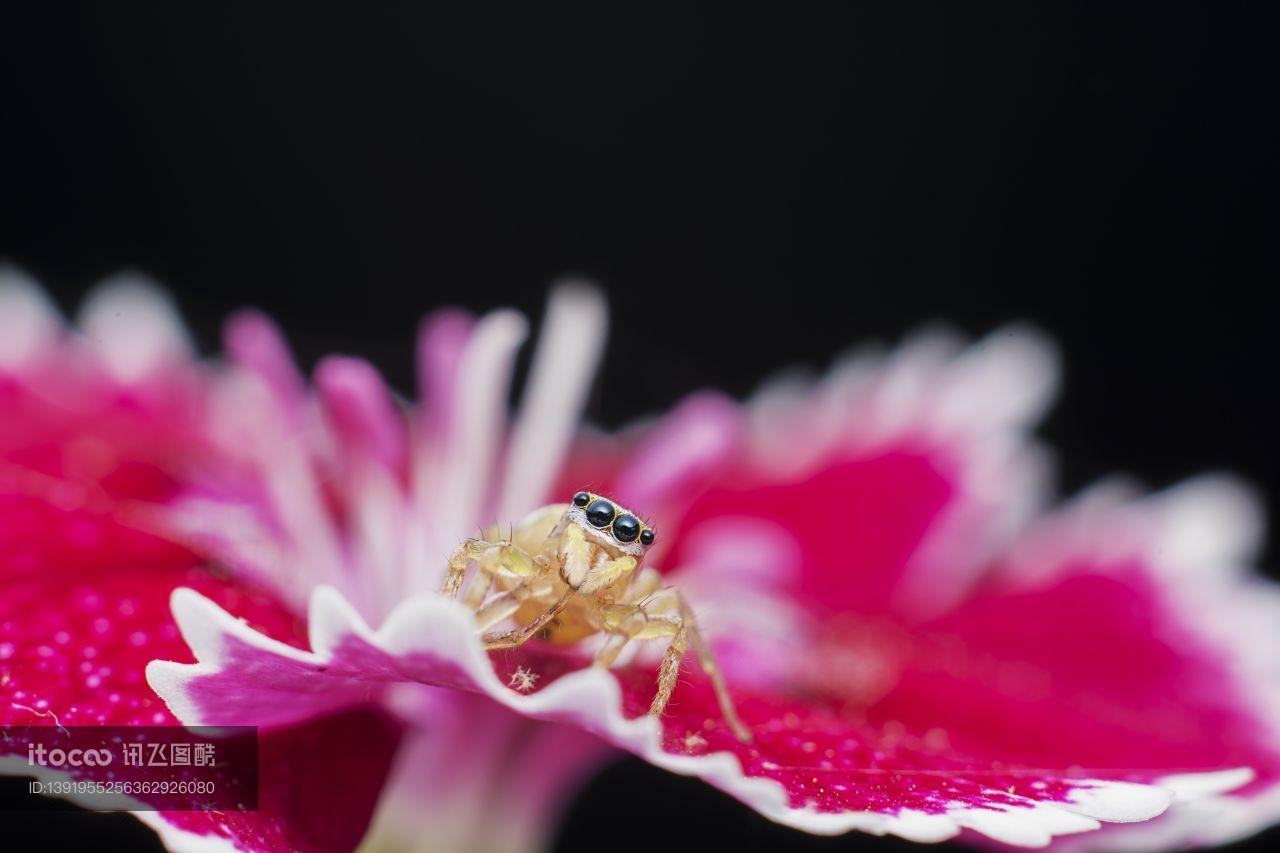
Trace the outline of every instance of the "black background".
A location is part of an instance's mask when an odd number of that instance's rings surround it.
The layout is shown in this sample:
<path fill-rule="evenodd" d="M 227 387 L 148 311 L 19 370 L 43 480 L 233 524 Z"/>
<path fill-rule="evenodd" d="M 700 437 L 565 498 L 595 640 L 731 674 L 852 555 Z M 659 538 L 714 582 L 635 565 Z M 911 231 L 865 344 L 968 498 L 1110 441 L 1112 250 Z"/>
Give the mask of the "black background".
<path fill-rule="evenodd" d="M 141 269 L 170 287 L 204 350 L 215 351 L 222 317 L 249 303 L 279 319 L 305 364 L 335 349 L 370 357 L 401 391 L 412 390 L 412 332 L 425 310 L 450 302 L 481 310 L 511 303 L 537 316 L 550 280 L 569 271 L 593 276 L 609 291 L 614 333 L 590 414 L 609 426 L 661 408 L 707 384 L 742 394 L 779 367 L 823 365 L 856 341 L 889 339 L 936 318 L 976 335 L 1012 319 L 1030 319 L 1056 338 L 1065 352 L 1066 390 L 1042 433 L 1058 450 L 1065 493 L 1119 470 L 1158 488 L 1208 468 L 1241 473 L 1274 503 L 1280 481 L 1272 406 L 1277 341 L 1275 30 L 1261 3 L 1107 8 L 887 4 L 793 7 L 512 9 L 486 6 L 446 12 L 410 6 L 330 9 L 123 4 L 73 12 L 5 12 L 0 20 L 0 254 L 40 278 L 68 311 L 96 279 L 124 268 Z M 577 802 L 559 840 L 564 851 L 714 838 L 731 849 L 895 847 L 863 836 L 817 841 L 768 825 L 704 786 L 629 762 L 609 771 Z M 146 840 L 128 822 L 60 814 L 57 831 L 126 845 Z"/>

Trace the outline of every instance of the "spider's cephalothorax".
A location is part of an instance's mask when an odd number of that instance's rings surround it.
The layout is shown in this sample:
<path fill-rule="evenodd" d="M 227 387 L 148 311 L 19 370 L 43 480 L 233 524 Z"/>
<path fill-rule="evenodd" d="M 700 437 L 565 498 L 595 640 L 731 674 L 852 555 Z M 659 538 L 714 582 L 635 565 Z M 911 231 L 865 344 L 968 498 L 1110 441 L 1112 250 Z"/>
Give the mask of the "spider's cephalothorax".
<path fill-rule="evenodd" d="M 517 627 L 483 636 L 488 649 L 513 648 L 536 636 L 556 643 L 571 643 L 599 633 L 606 636 L 594 658 L 597 665 L 610 668 L 629 641 L 668 637 L 670 641 L 658 675 L 658 688 L 649 712 L 660 717 L 675 686 L 682 657 L 691 645 L 712 683 L 725 720 L 738 738 L 748 742 L 751 736 L 736 714 L 711 650 L 700 635 L 692 609 L 676 589 L 662 586 L 659 572 L 638 566 L 656 537 L 653 529 L 636 515 L 605 496 L 579 490 L 568 504 L 553 504 L 536 511 L 511 529 L 510 539 L 502 539 L 498 528 L 484 531 L 480 539 L 468 540 L 452 557 L 443 593 L 458 596 L 469 567 L 475 565 L 475 574 L 461 597 L 475 612 L 482 633 L 510 619 Z"/>

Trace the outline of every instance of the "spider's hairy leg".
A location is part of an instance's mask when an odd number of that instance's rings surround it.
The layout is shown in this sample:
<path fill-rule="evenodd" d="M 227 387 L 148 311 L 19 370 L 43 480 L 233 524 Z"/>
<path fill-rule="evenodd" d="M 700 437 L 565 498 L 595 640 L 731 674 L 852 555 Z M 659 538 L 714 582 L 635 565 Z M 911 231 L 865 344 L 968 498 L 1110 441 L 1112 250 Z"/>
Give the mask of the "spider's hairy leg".
<path fill-rule="evenodd" d="M 530 591 L 528 582 L 522 582 L 515 587 L 493 596 L 483 603 L 476 611 L 476 620 L 478 629 L 482 632 L 501 622 L 514 614 L 528 596 Z"/>
<path fill-rule="evenodd" d="M 753 740 L 749 729 L 744 725 L 737 713 L 714 655 L 709 645 L 699 631 L 693 610 L 683 596 L 676 593 L 684 630 L 702 668 L 711 682 L 721 713 L 739 741 L 749 743 Z"/>
<path fill-rule="evenodd" d="M 679 618 L 669 616 L 655 616 L 640 604 L 603 605 L 599 611 L 606 639 L 597 652 L 594 663 L 605 668 L 613 666 L 622 650 L 633 640 L 651 639 L 674 635 L 680 628 Z"/>
<path fill-rule="evenodd" d="M 607 669 L 613 666 L 622 650 L 633 638 L 628 632 L 609 633 L 597 652 L 594 660 L 596 666 Z"/>
<path fill-rule="evenodd" d="M 478 569 L 474 578 L 464 594 L 464 604 L 473 609 L 478 609 L 485 600 L 495 578 L 502 577 L 522 582 L 534 575 L 538 560 L 508 540 L 493 544 L 481 554 L 477 561 Z"/>
<path fill-rule="evenodd" d="M 473 609 L 480 606 L 488 592 L 495 577 L 501 575 L 516 578 L 526 578 L 534 573 L 537 558 L 530 557 L 524 550 L 507 541 L 493 542 L 482 539 L 469 539 L 455 551 L 449 562 L 449 570 L 442 588 L 442 594 L 456 599 L 468 568 L 474 562 L 477 566 L 477 571 L 463 596 L 463 602 Z"/>
<path fill-rule="evenodd" d="M 693 647 L 699 663 L 712 685 L 721 714 L 736 737 L 743 743 L 751 743 L 751 733 L 737 714 L 715 656 L 698 629 L 698 623 L 689 604 L 681 594 L 672 589 L 663 598 L 675 598 L 675 606 L 681 609 L 679 614 L 667 617 L 676 621 L 679 627 L 672 638 L 662 659 L 662 666 L 658 671 L 658 691 L 649 707 L 650 716 L 662 717 L 680 674 L 680 661 L 689 647 Z"/>
<path fill-rule="evenodd" d="M 538 553 L 546 541 L 553 536 L 556 527 L 562 518 L 567 505 L 561 504 L 553 504 L 541 508 L 529 514 L 511 529 L 511 541 L 528 553 Z"/>
<path fill-rule="evenodd" d="M 662 574 L 651 567 L 645 567 L 636 574 L 625 594 L 623 601 L 627 603 L 640 603 L 660 589 L 662 582 Z M 649 612 L 653 612 L 653 608 L 649 608 Z"/>
<path fill-rule="evenodd" d="M 680 625 L 680 617 L 664 615 L 666 611 L 678 608 L 679 602 L 674 589 L 656 591 L 661 582 L 661 575 L 651 568 L 646 568 L 638 575 L 620 603 L 603 605 L 598 608 L 602 631 L 606 634 L 606 640 L 598 651 L 595 660 L 596 664 L 607 668 L 612 666 L 621 652 L 630 641 L 674 636 Z"/>
<path fill-rule="evenodd" d="M 687 631 L 683 620 L 677 620 L 676 628 L 668 645 L 659 670 L 658 689 L 652 701 L 649 711 L 650 716 L 661 718 L 678 680 L 680 663 L 687 649 Z"/>
<path fill-rule="evenodd" d="M 544 612 L 524 626 L 505 632 L 487 635 L 483 638 L 484 648 L 488 650 L 503 649 L 511 649 L 519 646 L 536 635 L 566 607 L 572 595 L 576 593 L 576 589 L 570 588 L 565 591 L 561 597 Z"/>
<path fill-rule="evenodd" d="M 442 587 L 442 594 L 451 598 L 455 598 L 460 588 L 468 567 L 472 561 L 476 561 L 493 544 L 480 539 L 469 539 L 454 552 L 449 562 L 449 570 Z"/>

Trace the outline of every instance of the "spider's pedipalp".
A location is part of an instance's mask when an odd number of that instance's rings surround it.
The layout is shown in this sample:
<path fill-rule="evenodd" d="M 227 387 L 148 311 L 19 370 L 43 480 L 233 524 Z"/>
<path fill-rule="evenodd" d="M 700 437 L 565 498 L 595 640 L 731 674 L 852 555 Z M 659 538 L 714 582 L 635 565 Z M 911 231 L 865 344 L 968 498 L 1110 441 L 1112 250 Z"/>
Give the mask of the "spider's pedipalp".
<path fill-rule="evenodd" d="M 574 590 L 569 589 L 551 607 L 527 624 L 514 630 L 485 636 L 482 641 L 486 650 L 509 649 L 518 647 L 529 640 L 540 631 L 563 610 L 568 603 L 570 596 L 574 595 Z"/>

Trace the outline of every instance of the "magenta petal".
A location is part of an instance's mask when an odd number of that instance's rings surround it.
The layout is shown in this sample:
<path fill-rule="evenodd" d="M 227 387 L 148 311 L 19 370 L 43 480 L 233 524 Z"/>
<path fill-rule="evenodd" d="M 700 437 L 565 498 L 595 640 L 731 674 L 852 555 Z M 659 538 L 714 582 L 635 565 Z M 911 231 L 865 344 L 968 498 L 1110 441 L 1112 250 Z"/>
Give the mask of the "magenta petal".
<path fill-rule="evenodd" d="M 420 347 L 426 413 L 411 421 L 364 362 L 330 358 L 317 370 L 317 407 L 305 395 L 279 333 L 259 317 L 233 322 L 228 347 L 244 370 L 212 375 L 193 365 L 171 309 L 146 288 L 117 287 L 89 304 L 85 339 L 66 347 L 39 302 L 0 288 L 0 305 L 15 305 L 34 332 L 0 344 L 0 461 L 0 628 L 0 692 L 14 721 L 170 721 L 264 725 L 264 810 L 257 815 L 148 816 L 171 843 L 345 849 L 360 837 L 397 734 L 368 704 L 429 690 L 444 703 L 409 715 L 423 729 L 471 709 L 499 729 L 546 728 L 519 715 L 570 724 L 675 771 L 704 777 L 773 819 L 817 833 L 860 829 L 933 842 L 969 828 L 1010 844 L 1038 845 L 1109 822 L 1143 821 L 1177 801 L 1150 838 L 1219 841 L 1270 821 L 1280 784 L 1273 670 L 1251 646 L 1274 647 L 1275 590 L 1242 589 L 1243 552 L 1213 544 L 1234 512 L 1153 511 L 1106 503 L 1083 523 L 1052 523 L 997 560 L 1041 498 L 1042 461 L 1025 434 L 1055 384 L 1051 352 L 1033 336 L 1011 328 L 965 350 L 943 335 L 922 336 L 888 358 L 855 358 L 818 383 L 780 382 L 743 407 L 710 393 L 689 399 L 670 417 L 579 449 L 568 488 L 604 484 L 662 525 L 652 564 L 679 573 L 720 653 L 754 742 L 745 746 L 728 734 L 702 677 L 691 667 L 660 722 L 644 716 L 655 678 L 644 653 L 614 675 L 589 667 L 581 652 L 537 645 L 487 657 L 467 610 L 430 593 L 443 556 L 473 524 L 515 518 L 543 494 L 558 467 L 602 335 L 602 307 L 593 295 L 563 290 L 554 300 L 516 430 L 506 431 L 507 385 L 524 320 L 505 312 L 478 321 L 448 312 L 427 325 Z M 305 645 L 293 614 L 273 595 L 218 575 L 162 533 L 238 569 L 253 565 L 298 596 L 327 580 L 311 597 Z M 539 739 L 528 749 L 529 775 L 550 764 L 562 783 L 587 759 Z M 315 765 L 332 739 L 349 743 L 355 723 L 373 741 Z M 360 795 L 338 803 L 325 788 L 335 762 Z M 184 513 L 216 528 L 218 536 L 172 536 Z M 485 774 L 502 744 L 461 743 Z M 717 604 L 747 620 L 717 623 Z M 268 413 L 244 401 L 282 401 Z M 376 631 L 364 620 L 390 613 Z"/>
<path fill-rule="evenodd" d="M 685 504 L 695 496 L 729 464 L 745 439 L 745 426 L 740 408 L 731 399 L 714 392 L 704 392 L 688 397 L 644 435 L 636 447 L 628 455 L 624 466 L 602 490 L 630 506 L 646 506 L 656 513 L 673 504 Z"/>
<path fill-rule="evenodd" d="M 514 852 L 544 850 L 569 799 L 615 751 L 607 744 L 575 728 L 528 719 L 482 696 L 413 684 L 401 685 L 389 702 L 403 719 L 412 721 L 404 736 L 365 847 L 372 850 L 414 850 L 429 833 L 432 849 Z"/>
<path fill-rule="evenodd" d="M 212 576 L 192 554 L 150 535 L 121 527 L 110 514 L 64 510 L 30 497 L 0 497 L 0 699 L 0 722 L 11 725 L 171 725 L 178 722 L 145 682 L 145 667 L 155 658 L 185 658 L 189 653 L 170 615 L 170 591 L 178 586 L 193 587 L 234 610 L 256 629 L 296 643 L 299 625 L 267 593 Z M 298 728 L 264 734 L 261 744 L 260 806 L 257 812 L 136 813 L 176 849 L 202 849 L 196 839 L 225 838 L 241 849 L 350 850 L 365 830 L 396 742 L 397 730 L 378 713 L 348 711 L 339 717 L 299 721 Z"/>
<path fill-rule="evenodd" d="M 102 367 L 110 378 L 125 385 L 162 386 L 171 375 L 193 365 L 192 344 L 169 296 L 148 279 L 138 274 L 122 273 L 105 280 L 94 288 L 80 308 L 76 323 L 84 334 L 86 347 L 93 352 L 95 362 Z"/>
<path fill-rule="evenodd" d="M 147 671 L 150 682 L 180 718 L 190 723 L 233 724 L 253 719 L 278 724 L 305 718 L 342 701 L 353 702 L 381 684 L 413 682 L 480 691 L 521 714 L 575 724 L 660 766 L 709 780 L 775 820 L 815 832 L 831 833 L 857 829 L 936 841 L 969 827 L 1010 843 L 1039 845 L 1056 834 L 1096 829 L 1098 820 L 1142 820 L 1164 811 L 1172 793 L 1117 773 L 1092 777 L 1070 770 L 995 764 L 988 758 L 967 756 L 930 737 L 883 725 L 821 705 L 806 705 L 771 694 L 739 695 L 740 709 L 757 736 L 750 747 L 738 743 L 722 724 L 704 682 L 681 686 L 661 724 L 642 714 L 653 689 L 653 673 L 644 668 L 623 672 L 620 680 L 579 660 L 534 650 L 497 657 L 499 676 L 476 640 L 472 614 L 456 602 L 423 595 L 397 608 L 376 632 L 334 591 L 322 589 L 314 597 L 310 613 L 312 652 L 303 652 L 262 636 L 198 593 L 179 591 L 174 598 L 174 614 L 197 655 L 198 664 L 154 662 Z M 523 694 L 505 686 L 520 666 L 537 676 L 535 689 Z"/>
<path fill-rule="evenodd" d="M 1231 673 L 1229 658 L 1195 636 L 1195 628 L 1170 610 L 1139 564 L 1085 565 L 1071 566 L 1070 575 L 1039 590 L 980 596 L 951 614 L 914 632 L 900 659 L 897 685 L 868 711 L 873 720 L 898 720 L 909 727 L 926 728 L 944 719 L 949 742 L 962 752 L 1046 767 L 1070 767 L 1152 776 L 1252 767 L 1262 783 L 1280 779 L 1280 755 L 1270 746 L 1267 725 L 1252 713 Z"/>
<path fill-rule="evenodd" d="M 1150 728 L 1135 740 L 1149 766 L 1164 767 L 1178 784 L 1191 786 L 1192 793 L 1149 827 L 1113 829 L 1093 845 L 1097 849 L 1155 850 L 1180 846 L 1225 844 L 1273 824 L 1280 809 L 1280 694 L 1273 651 L 1280 643 L 1280 589 L 1253 572 L 1262 539 L 1263 513 L 1254 496 L 1230 478 L 1203 477 L 1137 502 L 1115 487 L 1098 487 L 1030 533 L 1009 559 L 991 595 L 1024 594 L 1052 584 L 1106 583 L 1125 585 L 1133 596 L 1149 595 L 1146 620 L 1131 659 L 1124 644 L 1108 653 L 1117 662 L 1096 674 L 1082 691 L 1112 692 L 1113 711 L 1096 730 L 1099 737 L 1114 740 L 1127 721 L 1146 714 Z M 1184 775 L 1186 767 L 1210 766 L 1251 767 L 1252 781 L 1244 786 L 1225 784 L 1205 791 L 1202 780 Z M 1129 684 L 1118 684 L 1125 671 L 1142 665 L 1145 655 L 1153 667 Z"/>
<path fill-rule="evenodd" d="M 259 765 L 259 809 L 251 812 L 135 812 L 136 816 L 155 830 L 171 850 L 303 851 L 307 853 L 335 853 L 355 849 L 364 835 L 399 740 L 400 727 L 383 714 L 371 709 L 358 709 L 261 734 Z"/>
<path fill-rule="evenodd" d="M 158 725 L 178 722 L 145 682 L 145 666 L 155 658 L 189 658 L 189 650 L 172 619 L 169 594 L 177 587 L 192 588 L 232 609 L 256 629 L 287 642 L 299 642 L 300 627 L 293 613 L 264 588 L 232 578 L 184 545 L 188 537 L 176 535 L 170 510 L 195 494 L 194 481 L 224 487 L 234 462 L 217 451 L 208 429 L 215 377 L 191 359 L 186 338 L 167 300 L 144 284 L 122 279 L 100 290 L 82 311 L 83 338 L 63 330 L 32 292 L 0 280 L 0 298 L 27 327 L 27 334 L 0 347 L 0 697 L 0 722 L 11 725 Z M 295 731 L 264 734 L 260 810 L 256 813 L 141 813 L 175 847 L 215 849 L 218 837 L 241 849 L 350 849 L 364 831 L 395 741 L 395 730 L 366 712 L 350 712 L 344 718 L 361 728 L 359 746 L 334 720 L 306 721 Z M 339 739 L 326 755 L 327 766 L 360 786 L 341 791 L 310 784 L 320 773 L 298 775 L 327 739 Z M 0 767 L 14 767 L 0 747 Z"/>
<path fill-rule="evenodd" d="M 685 544 L 707 537 L 706 528 L 732 521 L 736 530 L 744 521 L 784 531 L 794 546 L 795 565 L 776 567 L 780 574 L 799 579 L 793 593 L 806 598 L 812 606 L 832 611 L 884 612 L 902 579 L 903 572 L 925 536 L 954 495 L 955 488 L 927 453 L 904 448 L 835 464 L 794 483 L 770 483 L 754 477 L 717 487 L 689 507 L 673 537 L 678 544 L 665 560 L 672 566 L 697 565 L 684 552 Z"/>
<path fill-rule="evenodd" d="M 244 310 L 235 314 L 227 321 L 224 332 L 224 346 L 227 353 L 237 364 L 261 376 L 280 399 L 287 401 L 294 410 L 302 405 L 306 392 L 304 379 L 298 370 L 282 333 L 271 319 L 256 311 Z"/>
<path fill-rule="evenodd" d="M 25 370 L 50 352 L 64 332 L 56 310 L 48 298 L 29 277 L 17 270 L 4 264 L 0 264 L 0 375 Z"/>
<path fill-rule="evenodd" d="M 447 434 L 458 395 L 457 382 L 461 372 L 463 355 L 474 330 L 475 318 L 468 313 L 457 309 L 447 309 L 432 314 L 421 323 L 418 339 L 418 366 L 420 411 L 429 435 L 436 437 Z"/>
<path fill-rule="evenodd" d="M 324 359 L 317 368 L 315 379 L 320 398 L 330 421 L 349 447 L 358 452 L 363 452 L 392 472 L 403 472 L 406 459 L 407 437 L 403 417 L 377 371 L 367 362 L 355 358 L 334 356 Z"/>
<path fill-rule="evenodd" d="M 157 725 L 175 721 L 147 686 L 143 675 L 147 663 L 157 657 L 186 657 L 189 653 L 170 615 L 168 598 L 174 587 L 193 587 L 233 608 L 253 624 L 281 638 L 296 638 L 295 620 L 264 593 L 214 577 L 191 554 L 153 536 L 120 526 L 111 515 L 89 510 L 67 511 L 33 498 L 0 496 L 0 586 L 0 720 L 7 724 L 36 724 L 41 719 L 66 725 Z"/>
<path fill-rule="evenodd" d="M 649 507 L 661 524 L 658 547 L 650 561 L 665 572 L 701 573 L 709 557 L 742 551 L 741 542 L 765 543 L 778 559 L 769 566 L 768 586 L 820 614 L 854 610 L 917 619 L 938 613 L 965 596 L 991 561 L 1045 500 L 1047 468 L 1028 434 L 1056 384 L 1053 351 L 1034 333 L 1011 327 L 964 349 L 945 335 L 922 335 L 886 358 L 864 355 L 841 364 L 820 382 L 785 380 L 768 387 L 743 407 L 712 394 L 695 395 L 662 420 L 635 428 L 616 441 L 588 435 L 579 445 L 559 486 L 566 493 L 583 485 L 626 493 L 631 504 Z M 766 576 L 754 572 L 750 583 L 760 584 Z"/>

